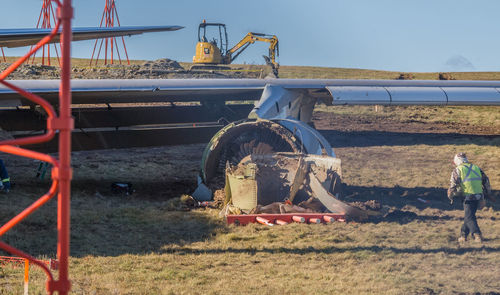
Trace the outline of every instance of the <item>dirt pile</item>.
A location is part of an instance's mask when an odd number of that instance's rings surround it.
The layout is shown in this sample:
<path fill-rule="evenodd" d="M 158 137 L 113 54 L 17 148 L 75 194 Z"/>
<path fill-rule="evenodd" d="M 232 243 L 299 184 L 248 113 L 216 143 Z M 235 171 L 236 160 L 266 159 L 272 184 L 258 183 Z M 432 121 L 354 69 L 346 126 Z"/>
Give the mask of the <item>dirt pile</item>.
<path fill-rule="evenodd" d="M 8 79 L 59 79 L 59 68 L 54 66 L 37 65 L 27 64 L 23 64 L 12 73 L 8 77 Z M 3 71 L 9 67 L 11 63 L 0 63 L 0 71 Z"/>
<path fill-rule="evenodd" d="M 408 73 L 401 73 L 397 79 L 400 80 L 413 80 L 414 78 L 414 76 L 412 74 Z"/>
<path fill-rule="evenodd" d="M 72 67 L 71 74 L 73 79 L 172 79 L 177 78 L 181 79 L 196 78 L 258 78 L 262 73 L 254 71 L 245 71 L 241 69 L 234 69 L 227 71 L 221 71 L 191 72 L 183 68 L 177 61 L 165 58 L 152 61 L 147 61 L 140 65 L 122 65 L 118 64 L 90 66 L 76 66 Z M 57 66 L 51 66 L 27 64 L 23 64 L 7 78 L 11 80 L 28 79 L 60 79 L 60 68 Z M 11 64 L 7 63 L 0 63 L 0 71 L 4 70 Z"/>
<path fill-rule="evenodd" d="M 454 79 L 450 73 L 439 73 L 438 78 L 440 80 L 456 80 L 455 77 Z"/>

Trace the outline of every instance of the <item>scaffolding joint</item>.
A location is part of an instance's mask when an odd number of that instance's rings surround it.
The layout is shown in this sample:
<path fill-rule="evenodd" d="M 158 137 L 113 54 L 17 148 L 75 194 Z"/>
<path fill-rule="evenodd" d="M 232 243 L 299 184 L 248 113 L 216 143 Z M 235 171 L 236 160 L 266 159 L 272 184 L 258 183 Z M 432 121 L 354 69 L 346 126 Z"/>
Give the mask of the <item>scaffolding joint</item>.
<path fill-rule="evenodd" d="M 57 167 L 53 167 L 51 170 L 51 176 L 53 180 L 63 181 L 66 180 L 68 181 L 72 179 L 73 173 L 73 169 L 71 168 Z"/>
<path fill-rule="evenodd" d="M 70 131 L 74 129 L 74 118 L 72 117 L 60 118 L 62 117 L 57 117 L 55 118 L 51 118 L 47 119 L 47 127 L 50 131 L 51 130 Z"/>

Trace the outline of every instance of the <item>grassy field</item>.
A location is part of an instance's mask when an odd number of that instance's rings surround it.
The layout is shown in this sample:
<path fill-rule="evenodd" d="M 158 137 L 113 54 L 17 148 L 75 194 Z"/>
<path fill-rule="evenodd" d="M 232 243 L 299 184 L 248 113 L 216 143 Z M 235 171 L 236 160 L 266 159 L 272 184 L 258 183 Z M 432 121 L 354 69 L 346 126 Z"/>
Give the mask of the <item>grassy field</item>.
<path fill-rule="evenodd" d="M 271 228 L 260 225 L 238 227 L 225 225 L 214 210 L 197 210 L 189 212 L 169 211 L 171 203 L 164 198 L 181 195 L 182 190 L 165 197 L 161 188 L 194 179 L 197 160 L 181 159 L 185 152 L 193 153 L 193 159 L 201 154 L 203 145 L 192 145 L 181 150 L 168 148 L 143 149 L 128 151 L 133 160 L 120 160 L 120 156 L 87 152 L 75 155 L 75 164 L 80 166 L 75 172 L 72 207 L 72 247 L 71 270 L 74 294 L 255 294 L 333 294 L 468 294 L 484 293 L 499 290 L 498 272 L 500 244 L 499 203 L 494 204 L 478 213 L 480 225 L 487 239 L 482 247 L 471 242 L 461 247 L 456 242 L 462 214 L 459 204 L 450 207 L 444 195 L 451 166 L 449 162 L 450 151 L 468 150 L 472 160 L 489 172 L 498 199 L 500 152 L 499 146 L 466 145 L 418 146 L 387 146 L 336 148 L 337 155 L 343 160 L 344 179 L 348 187 L 348 197 L 358 200 L 375 199 L 406 212 L 407 217 L 391 220 L 362 223 L 338 223 L 331 225 L 292 225 Z M 42 258 L 54 257 L 56 225 L 54 201 L 32 217 L 6 236 L 7 241 Z M 37 185 L 41 184 L 30 175 L 20 175 L 21 170 L 35 169 L 33 163 L 19 160 L 13 172 L 19 182 L 27 183 L 26 187 L 18 188 L 0 200 L 2 216 L 10 216 L 43 191 Z M 19 294 L 22 289 L 22 269 L 3 267 L 0 279 L 0 287 L 5 294 Z M 130 179 L 136 175 L 137 192 L 130 197 L 109 193 L 109 183 L 118 179 Z M 43 291 L 45 275 L 33 267 L 31 285 L 35 293 Z M 147 175 L 139 175 L 146 168 L 163 167 Z M 429 204 L 419 203 L 418 197 L 430 200 Z M 397 171 L 386 173 L 391 167 L 398 167 Z M 86 170 L 94 170 L 89 177 Z"/>
<path fill-rule="evenodd" d="M 445 194 L 452 168 L 451 157 L 456 151 L 463 151 L 489 175 L 496 198 L 500 200 L 500 127 L 498 108 L 430 107 L 384 108 L 376 113 L 370 107 L 319 107 L 317 111 L 341 117 L 353 116 L 368 121 L 386 121 L 403 126 L 417 121 L 421 124 L 451 123 L 464 128 L 485 126 L 489 130 L 496 130 L 493 137 L 447 134 L 435 140 L 423 140 L 415 136 L 405 140 L 396 136 L 388 141 L 374 140 L 357 146 L 331 140 L 337 155 L 341 159 L 347 198 L 351 200 L 378 200 L 401 213 L 399 217 L 360 223 L 351 222 L 326 225 L 290 225 L 272 228 L 259 225 L 227 226 L 214 209 L 200 209 L 188 212 L 174 210 L 176 198 L 191 191 L 195 186 L 195 179 L 204 145 L 73 153 L 74 179 L 72 186 L 72 220 L 70 270 L 73 294 L 445 294 L 486 294 L 500 291 L 498 267 L 500 263 L 500 202 L 491 203 L 477 215 L 486 240 L 482 246 L 469 242 L 462 246 L 456 242 L 463 213 L 460 204 L 450 205 Z M 54 258 L 56 246 L 56 201 L 52 200 L 49 204 L 6 235 L 3 240 L 40 258 Z M 16 187 L 8 194 L 0 195 L 0 221 L 4 222 L 31 203 L 48 189 L 49 181 L 34 178 L 38 162 L 1 155 L 8 164 Z M 22 294 L 22 269 L 5 266 L 0 269 L 0 294 Z M 44 294 L 45 275 L 33 266 L 30 281 L 30 294 Z M 137 192 L 129 196 L 111 194 L 110 185 L 112 181 L 132 181 Z M 342 69 L 319 69 L 306 69 L 304 77 L 315 78 L 339 77 Z M 399 73 L 364 73 L 355 70 L 344 78 L 389 78 Z M 339 129 L 347 137 L 359 136 L 349 130 Z M 422 203 L 417 198 L 425 199 L 429 203 Z M 330 130 L 321 129 L 327 136 Z"/>

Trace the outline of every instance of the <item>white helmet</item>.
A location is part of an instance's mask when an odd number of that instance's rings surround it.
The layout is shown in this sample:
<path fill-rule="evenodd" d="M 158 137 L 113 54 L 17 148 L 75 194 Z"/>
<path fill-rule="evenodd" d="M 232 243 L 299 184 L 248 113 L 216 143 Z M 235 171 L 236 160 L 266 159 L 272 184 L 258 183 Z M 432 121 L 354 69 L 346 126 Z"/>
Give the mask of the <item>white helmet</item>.
<path fill-rule="evenodd" d="M 455 155 L 453 161 L 456 166 L 458 166 L 462 164 L 463 163 L 468 163 L 468 161 L 467 157 L 465 153 L 462 152 Z"/>

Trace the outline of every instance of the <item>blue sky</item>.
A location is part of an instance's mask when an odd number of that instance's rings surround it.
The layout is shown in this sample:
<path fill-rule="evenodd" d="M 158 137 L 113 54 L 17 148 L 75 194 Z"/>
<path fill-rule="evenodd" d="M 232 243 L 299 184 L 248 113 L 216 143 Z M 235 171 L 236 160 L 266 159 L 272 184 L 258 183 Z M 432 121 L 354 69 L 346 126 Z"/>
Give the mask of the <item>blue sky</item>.
<path fill-rule="evenodd" d="M 155 0 L 116 0 L 121 25 L 181 25 L 187 28 L 176 32 L 156 33 L 126 38 L 126 43 L 131 59 L 154 59 L 166 57 L 180 61 L 191 61 L 197 39 L 197 27 L 201 20 L 227 23 L 230 45 L 236 44 L 248 31 L 276 34 L 280 41 L 280 65 L 301 65 L 423 72 L 446 71 L 500 71 L 500 1 L 492 0 L 465 1 L 461 0 L 421 0 L 417 1 L 403 0 L 311 0 L 307 1 L 289 0 L 256 0 L 248 1 L 226 0 L 191 0 L 177 1 Z M 0 28 L 15 28 L 34 27 L 41 8 L 41 0 L 25 0 L 21 1 L 3 1 Z M 98 26 L 104 6 L 104 0 L 74 0 L 75 15 L 74 26 Z M 250 46 L 238 59 L 236 63 L 264 64 L 262 54 L 267 53 L 267 43 Z M 73 57 L 90 57 L 93 45 L 91 41 L 73 42 Z M 6 55 L 19 55 L 27 49 L 6 49 Z"/>

